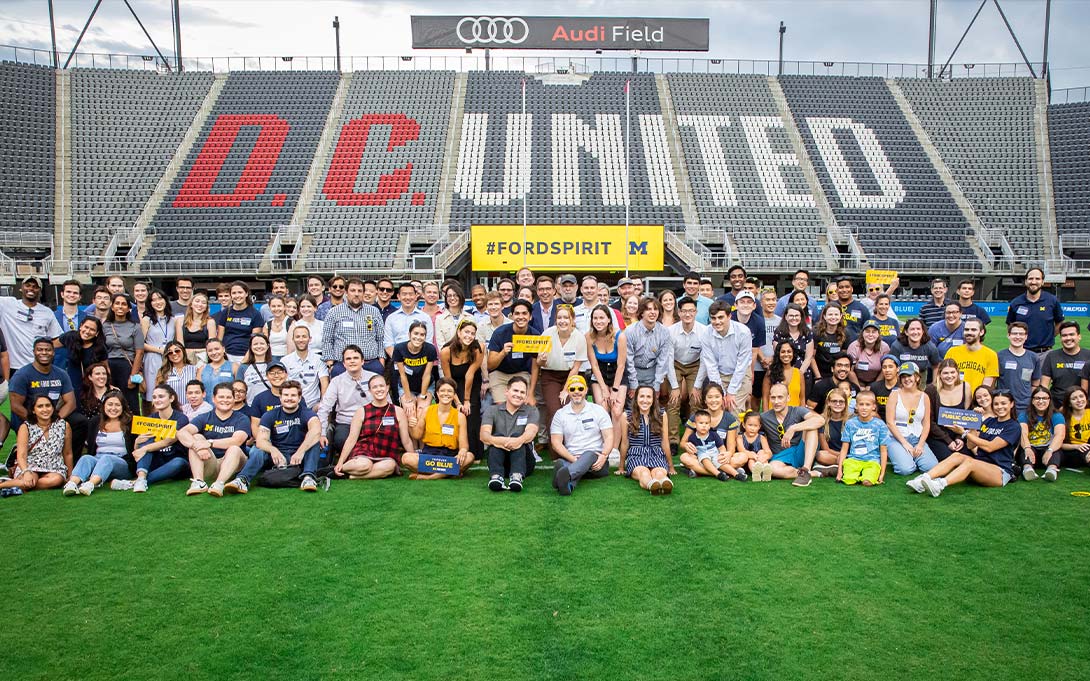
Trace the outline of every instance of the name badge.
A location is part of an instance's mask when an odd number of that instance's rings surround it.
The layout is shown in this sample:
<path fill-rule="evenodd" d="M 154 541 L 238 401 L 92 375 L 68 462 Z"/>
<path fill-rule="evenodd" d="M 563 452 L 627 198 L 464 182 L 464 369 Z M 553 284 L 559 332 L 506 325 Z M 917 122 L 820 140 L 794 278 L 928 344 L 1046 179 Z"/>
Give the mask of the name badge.
<path fill-rule="evenodd" d="M 869 449 L 866 444 L 858 444 L 853 446 L 852 450 L 854 454 L 861 455 L 868 455 Z"/>
<path fill-rule="evenodd" d="M 858 370 L 862 370 L 865 371 L 869 369 L 869 362 L 865 361 L 861 361 L 857 363 L 856 367 Z"/>
<path fill-rule="evenodd" d="M 386 416 L 381 418 L 381 426 L 386 427 L 394 426 L 396 421 L 395 417 L 391 416 Z"/>
<path fill-rule="evenodd" d="M 511 358 L 514 359 L 522 359 L 524 354 L 523 352 L 512 352 L 511 354 Z"/>
<path fill-rule="evenodd" d="M 582 421 L 582 426 L 584 430 L 594 430 L 594 419 L 586 419 Z"/>
<path fill-rule="evenodd" d="M 575 351 L 565 351 L 564 354 L 566 360 L 574 360 L 576 353 Z"/>
<path fill-rule="evenodd" d="M 517 416 L 516 419 L 516 426 L 523 426 L 527 425 L 528 421 L 528 416 Z"/>
<path fill-rule="evenodd" d="M 724 429 L 717 429 L 716 431 L 720 438 L 725 441 L 727 438 L 727 433 L 728 431 Z"/>
<path fill-rule="evenodd" d="M 250 318 L 240 318 L 232 320 L 240 326 L 245 326 L 247 327 L 251 325 L 252 321 Z"/>
<path fill-rule="evenodd" d="M 829 353 L 834 354 L 840 352 L 840 345 L 836 343 L 831 343 L 827 345 Z"/>
<path fill-rule="evenodd" d="M 954 346 L 960 346 L 964 344 L 964 341 L 960 339 L 955 339 L 951 341 L 951 345 Z"/>
<path fill-rule="evenodd" d="M 907 423 L 909 422 L 902 421 L 898 421 L 894 424 L 899 428 L 907 428 L 909 424 Z"/>
<path fill-rule="evenodd" d="M 1020 316 L 1024 316 L 1028 314 L 1029 310 L 1027 306 L 1020 306 L 1016 308 L 1016 314 Z"/>
<path fill-rule="evenodd" d="M 455 429 L 453 425 L 449 424 L 442 424 L 441 427 L 441 435 L 454 435 Z"/>
<path fill-rule="evenodd" d="M 1009 361 L 1004 363 L 1004 370 L 1017 370 L 1018 367 L 1017 362 Z"/>
<path fill-rule="evenodd" d="M 48 398 L 53 401 L 60 399 L 61 394 L 57 391 L 49 391 L 47 394 Z"/>
<path fill-rule="evenodd" d="M 290 429 L 288 425 L 280 425 L 275 427 L 275 432 L 280 435 L 286 435 Z"/>
<path fill-rule="evenodd" d="M 343 320 L 343 328 L 348 329 L 354 329 L 355 325 L 354 321 L 350 320 Z"/>
<path fill-rule="evenodd" d="M 406 375 L 413 375 L 413 369 L 410 367 L 403 365 L 403 368 Z"/>

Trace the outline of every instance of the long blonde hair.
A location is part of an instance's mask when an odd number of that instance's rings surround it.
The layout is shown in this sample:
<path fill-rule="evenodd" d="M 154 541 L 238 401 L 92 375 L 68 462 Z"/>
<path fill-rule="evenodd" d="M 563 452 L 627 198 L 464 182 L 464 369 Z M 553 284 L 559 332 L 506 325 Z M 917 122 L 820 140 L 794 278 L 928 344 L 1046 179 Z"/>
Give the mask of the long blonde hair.
<path fill-rule="evenodd" d="M 210 308 L 209 299 L 206 293 L 201 292 L 194 293 L 186 310 L 183 320 L 183 326 L 187 329 L 191 328 L 192 323 L 197 320 L 193 313 L 192 301 L 199 297 L 203 297 L 205 301 L 205 309 L 200 322 L 201 327 L 207 326 L 210 317 Z"/>

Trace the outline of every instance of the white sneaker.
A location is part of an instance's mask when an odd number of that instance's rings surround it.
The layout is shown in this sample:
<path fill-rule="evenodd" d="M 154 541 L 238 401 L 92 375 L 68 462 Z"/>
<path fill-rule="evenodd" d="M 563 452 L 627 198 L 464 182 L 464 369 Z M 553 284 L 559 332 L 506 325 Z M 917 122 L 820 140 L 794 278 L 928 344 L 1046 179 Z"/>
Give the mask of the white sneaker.
<path fill-rule="evenodd" d="M 610 452 L 608 456 L 608 465 L 614 467 L 619 466 L 620 454 L 619 449 L 613 448 Z"/>
<path fill-rule="evenodd" d="M 946 485 L 945 479 L 934 479 L 927 477 L 922 480 L 924 486 L 933 497 L 939 497 Z"/>
<path fill-rule="evenodd" d="M 128 491 L 134 489 L 134 481 L 130 480 L 125 480 L 115 479 L 110 482 L 110 489 L 116 491 Z"/>
<path fill-rule="evenodd" d="M 73 496 L 78 494 L 78 488 L 75 482 L 71 481 L 66 482 L 62 490 L 62 496 Z"/>
<path fill-rule="evenodd" d="M 80 495 L 90 496 L 94 491 L 95 485 L 89 481 L 86 481 L 78 486 L 78 491 Z"/>
<path fill-rule="evenodd" d="M 925 477 L 930 477 L 924 474 L 906 481 L 906 485 L 915 492 L 921 494 L 926 491 L 924 480 Z"/>
<path fill-rule="evenodd" d="M 208 489 L 208 493 L 212 496 L 217 497 L 223 497 L 224 491 L 225 483 L 217 481 L 212 484 Z"/>
<path fill-rule="evenodd" d="M 1027 465 L 1023 467 L 1022 472 L 1022 476 L 1025 481 L 1035 481 L 1038 477 L 1032 466 Z"/>
<path fill-rule="evenodd" d="M 1049 482 L 1055 482 L 1058 477 L 1058 469 L 1053 467 L 1049 467 L 1044 473 L 1042 477 Z"/>
<path fill-rule="evenodd" d="M 148 488 L 148 484 L 147 479 L 142 477 L 136 479 L 133 484 L 132 491 L 135 493 L 143 493 L 147 492 Z"/>
<path fill-rule="evenodd" d="M 196 479 L 192 479 L 191 484 L 186 493 L 187 496 L 190 496 L 202 494 L 208 491 L 208 487 L 204 480 Z"/>

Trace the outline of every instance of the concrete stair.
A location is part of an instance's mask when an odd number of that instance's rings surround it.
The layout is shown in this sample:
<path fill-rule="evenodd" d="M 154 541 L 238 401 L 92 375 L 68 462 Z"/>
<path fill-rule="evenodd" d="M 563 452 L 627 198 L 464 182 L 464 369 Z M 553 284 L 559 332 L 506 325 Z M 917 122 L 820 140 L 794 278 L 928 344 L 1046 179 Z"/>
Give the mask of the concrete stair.
<path fill-rule="evenodd" d="M 700 233 L 699 227 L 700 222 L 693 198 L 692 186 L 689 177 L 687 166 L 680 142 L 680 133 L 676 119 L 672 96 L 666 76 L 660 74 L 655 77 L 656 86 L 658 91 L 671 158 L 674 175 L 676 180 L 685 224 L 690 228 L 696 227 L 696 236 Z"/>
<path fill-rule="evenodd" d="M 341 75 L 325 124 L 303 187 L 291 221 L 292 225 L 304 225 L 308 216 L 316 194 L 319 182 L 323 177 L 325 168 L 327 167 L 334 142 L 338 137 L 340 130 L 340 122 L 344 107 L 346 96 L 352 81 L 353 73 L 349 72 Z"/>
<path fill-rule="evenodd" d="M 1051 168 L 1051 155 L 1047 112 L 1049 100 L 1048 82 L 1042 79 L 1034 80 L 1035 92 L 1034 121 L 1036 148 L 1037 176 L 1041 201 L 1041 220 L 1045 250 L 1046 261 L 1060 261 L 1062 257 L 1059 246 Z"/>
<path fill-rule="evenodd" d="M 58 276 L 66 276 L 68 270 L 67 263 L 70 257 L 72 236 L 71 173 L 70 161 L 72 157 L 71 142 L 71 73 L 65 70 L 56 70 L 55 74 L 56 102 L 55 173 L 53 259 Z"/>
<path fill-rule="evenodd" d="M 440 188 L 436 203 L 435 224 L 450 226 L 451 203 L 459 158 L 460 142 L 466 90 L 468 77 L 466 73 L 457 73 L 455 79 L 446 139 L 447 139 L 444 162 L 440 180 Z"/>

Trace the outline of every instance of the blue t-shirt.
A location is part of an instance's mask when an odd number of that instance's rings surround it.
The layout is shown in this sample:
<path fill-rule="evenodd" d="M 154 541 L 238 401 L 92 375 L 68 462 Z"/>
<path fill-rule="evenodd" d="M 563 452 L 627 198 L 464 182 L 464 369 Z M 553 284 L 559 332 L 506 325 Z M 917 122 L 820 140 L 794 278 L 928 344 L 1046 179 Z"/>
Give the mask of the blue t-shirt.
<path fill-rule="evenodd" d="M 980 431 L 980 438 L 989 441 L 1000 439 L 1004 441 L 1005 445 L 996 451 L 988 452 L 978 449 L 975 458 L 997 466 L 1013 477 L 1014 471 L 1015 452 L 1020 443 L 1021 435 L 1021 426 L 1015 419 L 1008 419 L 1002 422 L 994 417 L 985 419 Z"/>
<path fill-rule="evenodd" d="M 236 356 L 244 355 L 248 352 L 250 340 L 254 329 L 259 329 L 264 325 L 264 320 L 260 312 L 251 305 L 241 311 L 233 308 L 222 309 L 216 316 L 217 325 L 224 329 L 223 343 L 228 354 Z"/>
<path fill-rule="evenodd" d="M 1065 427 L 1065 421 L 1061 412 L 1053 412 L 1050 422 L 1039 419 L 1033 427 L 1028 429 L 1028 441 L 1031 446 L 1037 448 L 1042 448 L 1046 447 L 1050 444 L 1054 434 L 1055 426 Z M 1019 423 L 1029 426 L 1029 419 L 1027 413 L 1021 412 L 1018 419 Z"/>
<path fill-rule="evenodd" d="M 213 404 L 213 396 L 215 386 L 221 383 L 231 383 L 234 379 L 234 375 L 231 362 L 225 361 L 217 371 L 212 365 L 207 364 L 202 367 L 199 377 L 205 389 L 205 401 L 210 404 Z"/>
<path fill-rule="evenodd" d="M 1029 329 L 1026 347 L 1030 348 L 1053 347 L 1055 340 L 1055 325 L 1064 320 L 1064 316 L 1060 302 L 1053 294 L 1042 291 L 1037 301 L 1031 303 L 1024 294 L 1013 299 L 1010 303 L 1006 320 L 1008 325 L 1016 320 L 1026 323 Z"/>
<path fill-rule="evenodd" d="M 766 333 L 763 315 L 756 311 L 751 314 L 748 322 L 743 322 L 751 332 L 752 338 L 751 348 L 760 348 L 764 346 L 766 341 Z M 736 310 L 732 315 L 732 319 L 739 322 L 738 313 Z"/>
<path fill-rule="evenodd" d="M 890 437 L 889 429 L 885 423 L 875 417 L 865 422 L 856 417 L 851 417 L 843 427 L 841 437 L 842 442 L 849 443 L 848 454 L 847 458 L 863 461 L 869 461 L 880 462 L 880 447 L 888 444 Z"/>
<path fill-rule="evenodd" d="M 309 419 L 316 417 L 313 411 L 301 404 L 293 413 L 286 413 L 282 406 L 277 406 L 260 417 L 260 427 L 269 431 L 270 443 L 287 457 L 293 456 L 303 442 L 307 433 Z"/>
<path fill-rule="evenodd" d="M 857 338 L 861 332 L 862 326 L 871 316 L 870 312 L 867 307 L 857 300 L 854 300 L 844 307 L 843 312 L 849 344 Z"/>
<path fill-rule="evenodd" d="M 697 457 L 703 455 L 717 457 L 719 448 L 725 446 L 723 441 L 720 437 L 716 430 L 710 430 L 706 438 L 702 439 L 694 431 L 687 440 L 697 448 Z"/>
<path fill-rule="evenodd" d="M 900 325 L 899 321 L 891 317 L 881 320 L 874 316 L 870 317 L 879 324 L 880 339 L 892 348 L 895 342 L 897 342 L 900 331 Z"/>
<path fill-rule="evenodd" d="M 231 415 L 225 419 L 219 418 L 214 410 L 196 417 L 189 422 L 208 440 L 217 440 L 231 437 L 236 432 L 242 431 L 249 438 L 251 434 L 250 421 L 247 415 L 241 410 L 233 411 Z M 213 448 L 213 451 L 217 458 L 222 458 L 226 450 Z"/>
<path fill-rule="evenodd" d="M 264 415 L 280 406 L 281 402 L 279 397 L 273 394 L 271 390 L 267 390 L 258 394 L 249 405 L 249 417 L 261 419 Z"/>
<path fill-rule="evenodd" d="M 963 334 L 964 332 L 964 324 L 962 323 L 952 332 L 948 329 L 944 320 L 942 320 L 931 326 L 928 330 L 928 334 L 931 339 L 931 342 L 935 344 L 940 355 L 944 358 L 951 347 L 964 344 Z"/>
<path fill-rule="evenodd" d="M 11 393 L 25 396 L 25 406 L 29 413 L 32 407 L 34 399 L 40 395 L 46 395 L 56 406 L 64 394 L 73 393 L 73 387 L 70 378 L 67 373 L 53 365 L 48 373 L 44 374 L 38 371 L 33 364 L 29 364 L 17 370 L 10 380 L 9 387 Z"/>
<path fill-rule="evenodd" d="M 513 374 L 522 372 L 529 373 L 537 354 L 531 353 L 512 352 L 504 357 L 496 370 L 506 374 Z M 488 347 L 489 352 L 501 352 L 505 344 L 512 341 L 514 333 L 514 323 L 509 323 L 501 326 L 495 330 L 489 342 Z M 530 324 L 524 335 L 541 335 L 541 330 Z"/>
<path fill-rule="evenodd" d="M 1031 381 L 1038 381 L 1041 376 L 1041 367 L 1036 354 L 1027 350 L 1020 357 L 1015 355 L 1007 348 L 998 353 L 999 376 L 997 386 L 1011 391 L 1018 412 L 1022 412 L 1029 408 L 1032 388 Z"/>
<path fill-rule="evenodd" d="M 972 319 L 979 319 L 986 327 L 991 321 L 990 315 L 980 306 L 975 303 L 972 303 L 967 306 L 961 306 L 963 320 Z"/>

